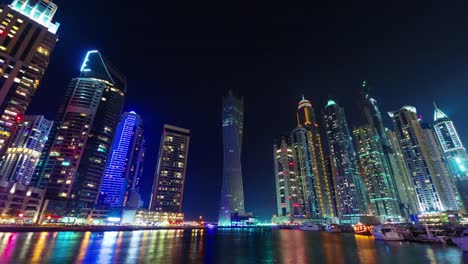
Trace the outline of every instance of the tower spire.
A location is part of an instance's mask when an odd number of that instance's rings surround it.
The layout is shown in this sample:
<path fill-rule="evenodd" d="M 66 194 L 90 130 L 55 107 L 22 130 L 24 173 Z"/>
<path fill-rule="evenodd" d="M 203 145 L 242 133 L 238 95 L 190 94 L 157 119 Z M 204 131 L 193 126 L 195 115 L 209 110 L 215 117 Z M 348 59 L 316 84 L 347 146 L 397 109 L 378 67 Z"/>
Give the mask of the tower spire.
<path fill-rule="evenodd" d="M 443 119 L 447 119 L 448 117 L 443 111 L 438 108 L 435 102 L 435 101 L 433 102 L 434 108 L 434 122 L 436 122 L 438 120 Z"/>

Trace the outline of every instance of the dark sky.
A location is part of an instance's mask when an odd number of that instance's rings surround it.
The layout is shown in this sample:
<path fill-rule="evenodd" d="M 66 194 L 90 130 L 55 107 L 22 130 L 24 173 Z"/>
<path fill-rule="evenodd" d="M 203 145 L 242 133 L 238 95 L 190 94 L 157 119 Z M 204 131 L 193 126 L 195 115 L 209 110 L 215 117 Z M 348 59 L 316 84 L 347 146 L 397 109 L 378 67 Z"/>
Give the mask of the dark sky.
<path fill-rule="evenodd" d="M 352 0 L 345 4 L 300 4 L 295 1 L 266 2 L 250 1 L 155 1 L 82 0 L 76 1 L 54 0 L 60 6 L 55 20 L 61 23 L 59 31 L 60 38 L 43 82 L 32 102 L 29 112 L 53 118 L 69 80 L 77 75 L 82 58 L 88 49 L 98 49 L 127 76 L 128 92 L 126 99 L 126 110 L 133 110 L 143 115 L 148 145 L 148 152 L 143 181 L 145 198 L 149 198 L 162 126 L 167 123 L 191 129 L 192 133 L 184 203 L 184 210 L 188 219 L 202 215 L 211 220 L 216 220 L 219 203 L 222 170 L 221 119 L 221 97 L 231 87 L 245 96 L 244 179 L 246 209 L 268 219 L 276 210 L 275 198 L 272 145 L 275 136 L 289 132 L 295 125 L 295 108 L 302 93 L 319 109 L 323 107 L 329 95 L 333 95 L 338 103 L 345 106 L 351 125 L 357 114 L 355 104 L 361 80 L 368 80 L 383 112 L 396 109 L 406 104 L 412 104 L 431 121 L 433 100 L 453 118 L 463 139 L 468 143 L 468 126 L 465 115 L 467 111 L 468 59 L 468 25 L 467 6 L 438 6 L 427 1 L 423 4 L 392 4 L 374 0 L 372 4 Z"/>

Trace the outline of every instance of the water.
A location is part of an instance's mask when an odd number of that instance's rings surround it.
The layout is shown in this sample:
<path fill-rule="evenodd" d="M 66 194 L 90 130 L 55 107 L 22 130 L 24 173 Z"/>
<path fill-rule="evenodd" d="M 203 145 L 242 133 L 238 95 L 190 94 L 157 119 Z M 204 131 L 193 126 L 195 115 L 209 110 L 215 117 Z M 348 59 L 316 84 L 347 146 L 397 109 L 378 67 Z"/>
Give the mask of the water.
<path fill-rule="evenodd" d="M 273 230 L 265 228 L 263 229 L 177 230 L 164 230 L 121 232 L 58 232 L 0 233 L 0 263 L 165 263 L 303 263 L 390 263 L 395 264 L 418 263 L 468 263 L 468 254 L 463 254 L 457 247 L 400 242 L 391 242 L 375 241 L 372 237 L 356 236 L 352 234 L 330 234 L 323 232 L 305 232 L 297 230 Z"/>

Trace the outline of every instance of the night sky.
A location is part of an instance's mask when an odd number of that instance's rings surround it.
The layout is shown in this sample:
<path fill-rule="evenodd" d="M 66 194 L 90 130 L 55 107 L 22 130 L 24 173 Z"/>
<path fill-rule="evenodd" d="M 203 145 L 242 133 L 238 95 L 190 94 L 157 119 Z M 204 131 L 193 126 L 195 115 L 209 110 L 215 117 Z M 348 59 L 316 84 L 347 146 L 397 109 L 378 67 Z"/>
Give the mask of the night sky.
<path fill-rule="evenodd" d="M 54 117 L 70 79 L 77 76 L 82 59 L 87 49 L 98 49 L 126 75 L 128 84 L 125 110 L 135 111 L 143 116 L 148 149 L 143 180 L 144 197 L 148 201 L 153 178 L 162 127 L 164 123 L 185 127 L 192 131 L 183 208 L 188 220 L 202 215 L 209 220 L 217 220 L 222 176 L 221 97 L 229 89 L 236 90 L 245 96 L 245 120 L 243 164 L 246 209 L 268 220 L 276 211 L 272 145 L 275 136 L 288 132 L 296 126 L 295 109 L 302 93 L 320 110 L 330 94 L 345 108 L 350 124 L 358 116 L 356 102 L 361 80 L 366 79 L 370 84 L 383 112 L 397 109 L 406 104 L 414 105 L 428 121 L 432 121 L 432 100 L 436 102 L 454 121 L 464 141 L 468 144 L 468 124 L 466 120 L 468 91 L 468 25 L 467 6 L 436 6 L 426 2 L 422 5 L 399 5 L 368 3 L 353 1 L 338 5 L 300 4 L 289 1 L 257 3 L 250 1 L 230 3 L 223 1 L 152 1 L 84 0 L 76 1 L 54 0 L 60 6 L 55 20 L 61 23 L 58 43 L 42 84 L 32 101 L 29 114 L 45 114 L 50 120 Z M 389 118 L 385 114 L 385 122 L 391 126 Z"/>

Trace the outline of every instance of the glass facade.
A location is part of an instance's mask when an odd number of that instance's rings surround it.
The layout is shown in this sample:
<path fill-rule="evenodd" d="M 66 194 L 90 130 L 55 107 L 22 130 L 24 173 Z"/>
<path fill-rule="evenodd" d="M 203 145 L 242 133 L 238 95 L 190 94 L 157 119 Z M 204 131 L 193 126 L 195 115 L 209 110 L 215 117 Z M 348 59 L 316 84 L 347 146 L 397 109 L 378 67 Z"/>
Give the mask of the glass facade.
<path fill-rule="evenodd" d="M 437 141 L 441 148 L 444 156 L 451 176 L 457 188 L 457 190 L 460 196 L 456 199 L 462 202 L 462 207 L 459 209 L 466 211 L 468 207 L 468 156 L 466 150 L 463 145 L 456 129 L 449 117 L 436 106 L 435 105 L 434 118 L 434 126 L 433 126 L 436 136 Z"/>
<path fill-rule="evenodd" d="M 24 120 L 24 116 L 32 97 L 37 89 L 50 60 L 50 56 L 57 42 L 56 32 L 59 25 L 52 22 L 57 6 L 50 1 L 41 0 L 37 1 L 16 0 L 9 6 L 0 3 L 0 157 L 5 153 L 20 123 Z"/>
<path fill-rule="evenodd" d="M 0 179 L 16 182 L 26 185 L 30 184 L 33 174 L 51 129 L 53 122 L 46 119 L 42 116 L 31 116 L 25 116 L 25 120 L 20 123 L 18 128 L 4 157 L 0 166 Z"/>
<path fill-rule="evenodd" d="M 346 119 L 344 109 L 337 104 L 333 100 L 329 100 L 327 105 L 324 110 L 325 129 L 330 153 L 331 167 L 331 171 L 333 179 L 338 215 L 341 218 L 347 215 L 367 214 L 367 201 L 364 183 L 361 178 L 356 167 L 356 155 Z"/>
<path fill-rule="evenodd" d="M 164 125 L 159 152 L 149 210 L 152 211 L 172 213 L 182 213 L 182 204 L 188 157 L 188 152 L 190 136 L 190 130 L 169 125 Z"/>
<path fill-rule="evenodd" d="M 313 174 L 312 179 L 316 197 L 318 203 L 317 214 L 320 218 L 325 219 L 335 218 L 335 211 L 333 207 L 332 196 L 332 181 L 327 169 L 324 156 L 321 136 L 320 135 L 319 126 L 316 120 L 314 110 L 311 103 L 303 97 L 302 100 L 298 103 L 297 118 L 298 126 L 304 128 L 308 133 L 308 142 L 310 146 L 313 168 Z"/>
<path fill-rule="evenodd" d="M 403 106 L 400 110 L 389 113 L 394 125 L 396 135 L 402 151 L 405 162 L 409 170 L 418 201 L 419 211 L 421 213 L 437 212 L 446 210 L 443 206 L 439 193 L 442 191 L 440 181 L 436 178 L 436 174 L 427 144 L 425 140 L 425 136 L 417 116 L 416 108 L 411 106 Z"/>
<path fill-rule="evenodd" d="M 221 202 L 218 221 L 219 226 L 230 226 L 232 223 L 232 218 L 236 215 L 240 215 L 245 214 L 241 158 L 242 148 L 244 104 L 242 98 L 236 98 L 231 91 L 223 99 L 222 120 L 223 142 L 223 174 L 221 196 Z"/>
<path fill-rule="evenodd" d="M 145 148 L 143 134 L 143 124 L 140 116 L 134 112 L 125 112 L 117 128 L 112 148 L 101 185 L 100 193 L 103 197 L 105 205 L 112 207 L 138 208 L 141 203 L 141 199 L 139 193 L 139 184 L 142 173 Z"/>
<path fill-rule="evenodd" d="M 81 69 L 80 77 L 71 80 L 65 94 L 63 102 L 59 109 L 51 134 L 51 139 L 48 143 L 35 173 L 36 183 L 39 187 L 47 188 L 47 199 L 65 201 L 68 215 L 86 218 L 94 207 L 98 197 L 100 185 L 105 171 L 108 157 L 110 153 L 116 129 L 120 119 L 124 103 L 124 98 L 126 86 L 124 77 L 103 58 L 100 52 L 94 50 L 87 53 L 83 62 Z"/>

